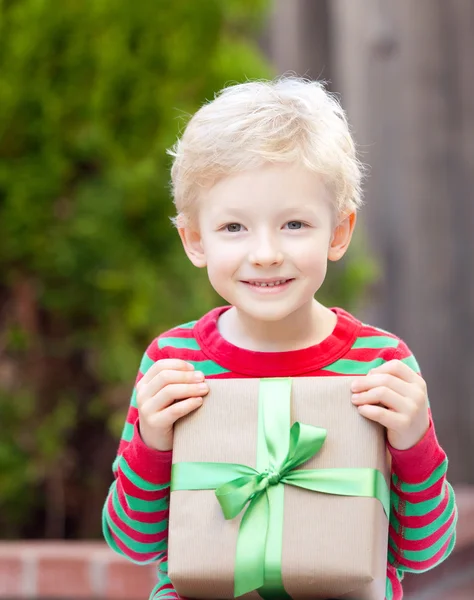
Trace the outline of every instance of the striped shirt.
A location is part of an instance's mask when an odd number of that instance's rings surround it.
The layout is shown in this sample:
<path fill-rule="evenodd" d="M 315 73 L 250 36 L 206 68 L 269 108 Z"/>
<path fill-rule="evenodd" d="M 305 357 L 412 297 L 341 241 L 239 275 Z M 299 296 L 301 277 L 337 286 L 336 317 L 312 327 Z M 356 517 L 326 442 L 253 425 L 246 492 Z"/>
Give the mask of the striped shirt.
<path fill-rule="evenodd" d="M 179 326 L 161 335 L 151 343 L 143 357 L 137 377 L 136 384 L 155 361 L 166 358 L 179 358 L 191 363 L 208 378 L 327 376 L 365 375 L 372 369 L 392 359 L 400 360 L 419 373 L 416 360 L 404 342 L 392 334 L 362 323 L 344 310 L 335 307 L 337 323 L 332 334 L 317 345 L 305 349 L 276 353 L 251 351 L 236 347 L 225 340 L 218 331 L 217 320 L 228 307 L 213 309 L 198 321 Z M 392 458 L 391 491 L 386 600 L 400 600 L 403 596 L 401 581 L 405 572 L 423 572 L 436 566 L 448 557 L 454 546 L 457 515 L 453 491 L 446 479 L 447 459 L 436 438 L 433 422 L 423 439 L 415 447 L 402 451 L 389 447 Z M 164 600 L 179 599 L 167 574 L 168 509 L 170 486 L 171 452 L 159 452 L 144 445 L 138 430 L 138 415 L 135 387 L 113 469 L 114 479 L 103 510 L 103 530 L 106 541 L 113 550 L 140 564 L 157 561 L 157 584 L 149 598 Z"/>

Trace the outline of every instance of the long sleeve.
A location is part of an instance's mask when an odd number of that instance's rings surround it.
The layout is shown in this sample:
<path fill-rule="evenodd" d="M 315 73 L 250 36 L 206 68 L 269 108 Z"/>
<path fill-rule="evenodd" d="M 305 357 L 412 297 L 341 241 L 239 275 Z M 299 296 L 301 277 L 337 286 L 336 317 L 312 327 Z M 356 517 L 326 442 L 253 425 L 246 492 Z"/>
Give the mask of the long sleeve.
<path fill-rule="evenodd" d="M 448 462 L 446 455 L 438 443 L 433 423 L 430 417 L 430 427 L 422 440 L 412 448 L 401 451 L 388 446 L 392 456 L 391 509 L 389 536 L 388 560 L 398 571 L 423 572 L 437 566 L 449 556 L 455 544 L 455 531 L 457 516 L 454 493 L 446 478 Z M 418 372 L 418 365 L 406 346 L 402 342 L 396 357 L 403 360 Z"/>
<path fill-rule="evenodd" d="M 138 411 L 136 401 L 136 385 L 153 363 L 161 357 L 156 339 L 148 348 L 142 359 L 131 400 L 117 455 L 113 465 L 114 480 L 111 486 L 103 511 L 103 534 L 109 546 L 115 551 L 136 563 L 143 564 L 155 561 L 163 561 L 159 566 L 160 580 L 160 588 L 162 592 L 171 587 L 166 572 L 169 498 L 172 453 L 155 451 L 147 447 L 140 437 L 138 425 Z M 168 596 L 159 595 L 163 598 Z"/>

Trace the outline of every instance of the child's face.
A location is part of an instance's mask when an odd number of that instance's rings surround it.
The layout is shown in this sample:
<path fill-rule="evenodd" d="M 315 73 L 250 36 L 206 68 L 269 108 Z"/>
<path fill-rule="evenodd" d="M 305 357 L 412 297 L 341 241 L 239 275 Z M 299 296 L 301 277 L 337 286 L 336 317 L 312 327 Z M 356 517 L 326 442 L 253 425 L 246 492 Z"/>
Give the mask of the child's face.
<path fill-rule="evenodd" d="M 251 318 L 266 321 L 278 321 L 286 318 L 306 305 L 310 306 L 325 278 L 328 260 L 338 260 L 344 253 L 349 243 L 356 216 L 351 214 L 337 227 L 329 193 L 321 177 L 301 167 L 277 163 L 224 178 L 202 196 L 198 209 L 198 227 L 179 230 L 189 258 L 197 267 L 207 266 L 210 282 L 221 297 Z"/>

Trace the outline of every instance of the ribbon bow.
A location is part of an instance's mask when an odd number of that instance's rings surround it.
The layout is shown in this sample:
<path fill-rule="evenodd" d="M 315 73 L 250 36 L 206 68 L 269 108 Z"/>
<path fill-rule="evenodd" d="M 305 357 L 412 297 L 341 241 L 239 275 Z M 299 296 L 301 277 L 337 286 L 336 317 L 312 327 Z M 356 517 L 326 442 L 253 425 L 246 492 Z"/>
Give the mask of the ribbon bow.
<path fill-rule="evenodd" d="M 298 485 L 299 472 L 291 472 L 317 453 L 321 448 L 326 438 L 327 431 L 322 428 L 306 425 L 296 422 L 291 428 L 289 450 L 287 455 L 281 464 L 276 464 L 277 458 L 271 455 L 273 448 L 271 442 L 271 437 L 265 436 L 270 456 L 270 465 L 262 472 L 252 468 L 241 465 L 241 471 L 246 471 L 245 475 L 235 479 L 218 487 L 215 493 L 226 519 L 233 519 L 243 510 L 246 504 L 260 494 L 265 493 L 268 487 L 281 483 L 293 485 Z"/>

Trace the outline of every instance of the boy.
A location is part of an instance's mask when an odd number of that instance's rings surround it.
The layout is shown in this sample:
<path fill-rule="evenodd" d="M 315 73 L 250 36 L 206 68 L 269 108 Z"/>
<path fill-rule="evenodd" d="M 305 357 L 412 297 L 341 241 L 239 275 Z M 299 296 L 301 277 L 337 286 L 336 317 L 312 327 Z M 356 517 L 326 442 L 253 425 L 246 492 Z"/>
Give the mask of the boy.
<path fill-rule="evenodd" d="M 447 459 L 436 438 L 428 404 L 426 385 L 419 374 L 417 362 L 403 341 L 391 334 L 364 324 L 342 309 L 325 307 L 314 298 L 325 278 L 328 261 L 339 261 L 349 246 L 361 200 L 361 169 L 343 110 L 320 83 L 287 77 L 274 82 L 252 82 L 229 87 L 196 113 L 173 150 L 172 183 L 177 212 L 176 223 L 186 254 L 196 267 L 206 268 L 211 284 L 230 306 L 215 309 L 196 322 L 184 324 L 157 337 L 143 356 L 114 469 L 115 479 L 104 508 L 104 535 L 111 548 L 138 563 L 158 561 L 158 584 L 150 597 L 173 600 L 178 597 L 167 575 L 167 518 L 174 422 L 203 405 L 207 391 L 206 378 L 360 375 L 353 384 L 353 402 L 360 414 L 387 427 L 387 444 L 392 457 L 391 509 L 386 590 L 386 600 L 402 599 L 401 580 L 405 571 L 421 572 L 437 565 L 451 553 L 455 539 L 456 511 L 452 489 L 446 479 Z"/>

